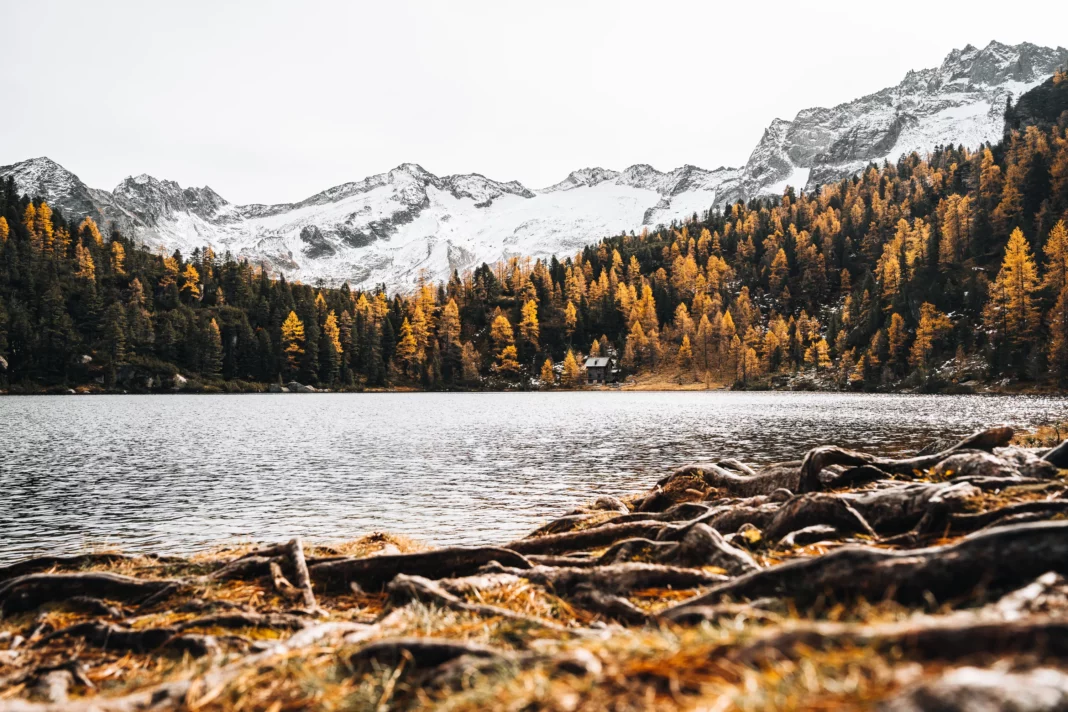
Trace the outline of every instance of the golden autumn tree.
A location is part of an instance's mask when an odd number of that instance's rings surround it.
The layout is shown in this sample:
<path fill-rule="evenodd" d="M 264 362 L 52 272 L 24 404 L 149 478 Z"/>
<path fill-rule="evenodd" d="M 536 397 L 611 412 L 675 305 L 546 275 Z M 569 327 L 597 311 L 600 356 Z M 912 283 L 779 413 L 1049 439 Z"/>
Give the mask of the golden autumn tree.
<path fill-rule="evenodd" d="M 113 273 L 117 275 L 124 275 L 125 255 L 125 251 L 121 242 L 111 242 L 111 265 Z"/>
<path fill-rule="evenodd" d="M 684 369 L 691 369 L 693 366 L 693 353 L 689 337 L 688 335 L 684 335 L 676 357 L 676 362 L 679 368 Z"/>
<path fill-rule="evenodd" d="M 1035 293 L 1039 284 L 1037 270 L 1028 241 L 1018 227 L 1013 231 L 1007 244 L 1001 268 L 993 285 L 991 285 L 989 299 L 984 309 L 983 318 L 988 328 L 1018 347 L 1031 339 L 1039 325 L 1040 315 Z"/>
<path fill-rule="evenodd" d="M 555 377 L 552 360 L 547 357 L 542 366 L 540 372 L 540 379 L 543 385 L 547 386 L 551 386 L 555 384 Z"/>
<path fill-rule="evenodd" d="M 285 362 L 285 369 L 287 376 L 294 374 L 299 370 L 301 360 L 304 354 L 305 342 L 304 324 L 298 317 L 294 311 L 290 311 L 281 328 L 281 339 L 282 351 Z"/>
<path fill-rule="evenodd" d="M 461 367 L 463 381 L 470 383 L 476 382 L 480 379 L 479 358 L 479 354 L 471 342 L 464 342 L 462 348 Z"/>
<path fill-rule="evenodd" d="M 561 386 L 569 388 L 573 388 L 580 385 L 581 377 L 581 370 L 572 349 L 569 349 L 564 360 L 561 375 Z"/>
<path fill-rule="evenodd" d="M 516 377 L 521 371 L 521 367 L 518 361 L 518 356 L 516 348 L 513 344 L 509 344 L 502 349 L 497 358 L 496 368 L 499 374 L 506 377 Z"/>
<path fill-rule="evenodd" d="M 514 344 L 514 333 L 512 325 L 504 314 L 498 314 L 494 319 L 491 325 L 490 338 L 495 350 L 500 351 L 507 346 Z"/>
<path fill-rule="evenodd" d="M 341 354 L 343 350 L 342 344 L 340 338 L 340 331 L 337 318 L 334 310 L 330 310 L 324 321 L 323 332 L 327 339 L 328 344 L 336 353 Z"/>
<path fill-rule="evenodd" d="M 79 234 L 83 235 L 92 240 L 92 243 L 99 247 L 103 247 L 103 237 L 96 222 L 90 217 L 86 217 L 79 226 Z"/>
<path fill-rule="evenodd" d="M 532 351 L 536 351 L 539 346 L 539 337 L 540 331 L 538 317 L 537 303 L 531 300 L 524 303 L 521 311 L 522 317 L 519 326 L 520 337 L 521 341 L 526 347 Z"/>
<path fill-rule="evenodd" d="M 1068 282 L 1062 287 L 1049 317 L 1050 325 L 1050 340 L 1048 352 L 1048 360 L 1053 374 L 1059 379 L 1061 383 L 1068 384 Z"/>
<path fill-rule="evenodd" d="M 1043 250 L 1046 257 L 1046 266 L 1042 286 L 1053 295 L 1058 295 L 1068 281 L 1068 229 L 1062 219 L 1051 230 Z"/>
<path fill-rule="evenodd" d="M 910 363 L 915 367 L 923 371 L 928 367 L 930 357 L 933 351 L 935 342 L 944 336 L 952 328 L 952 324 L 946 315 L 927 302 L 924 302 L 921 307 L 921 315 L 909 358 Z"/>
<path fill-rule="evenodd" d="M 4 244 L 8 239 L 10 232 L 9 224 L 4 216 L 0 216 L 0 245 Z"/>
<path fill-rule="evenodd" d="M 461 321 L 458 307 L 454 299 L 450 298 L 443 309 L 440 322 L 438 328 L 438 333 L 446 344 L 455 345 L 459 345 L 461 330 Z"/>
<path fill-rule="evenodd" d="M 577 311 L 572 301 L 568 301 L 564 312 L 565 322 L 565 332 L 569 340 L 577 327 Z"/>
<path fill-rule="evenodd" d="M 889 364 L 893 367 L 897 367 L 904 363 L 907 355 L 907 350 L 908 332 L 903 317 L 895 311 L 891 316 L 891 320 L 887 330 L 887 334 L 889 357 Z"/>
<path fill-rule="evenodd" d="M 79 278 L 91 281 L 95 280 L 95 265 L 90 252 L 79 240 L 75 247 L 75 260 L 78 266 L 75 276 Z"/>
<path fill-rule="evenodd" d="M 403 371 L 411 377 L 419 361 L 419 349 L 418 344 L 414 335 L 412 325 L 408 318 L 404 318 L 399 333 L 399 339 L 396 346 L 395 357 L 400 364 Z"/>
<path fill-rule="evenodd" d="M 180 290 L 180 295 L 189 302 L 199 300 L 201 295 L 200 284 L 200 276 L 197 270 L 192 264 L 188 264 L 182 274 L 182 282 Z"/>

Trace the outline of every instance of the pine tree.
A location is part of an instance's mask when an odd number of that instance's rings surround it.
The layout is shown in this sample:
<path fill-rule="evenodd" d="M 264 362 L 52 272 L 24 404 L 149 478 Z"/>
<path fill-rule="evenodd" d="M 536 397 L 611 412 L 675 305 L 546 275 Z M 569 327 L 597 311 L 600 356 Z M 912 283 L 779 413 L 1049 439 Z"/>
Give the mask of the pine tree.
<path fill-rule="evenodd" d="M 107 381 L 110 386 L 115 383 L 117 366 L 125 359 L 127 338 L 127 325 L 124 311 L 121 304 L 114 301 L 107 309 L 104 316 L 104 327 L 102 337 L 103 350 L 106 357 L 107 370 Z"/>
<path fill-rule="evenodd" d="M 305 349 L 305 332 L 303 322 L 299 319 L 294 310 L 290 312 L 281 328 L 281 343 L 284 362 L 284 370 L 287 377 L 292 377 L 300 368 Z"/>
<path fill-rule="evenodd" d="M 205 345 L 202 362 L 201 373 L 209 378 L 216 378 L 220 376 L 223 358 L 223 350 L 221 333 L 217 322 L 213 317 L 208 323 L 205 330 Z"/>

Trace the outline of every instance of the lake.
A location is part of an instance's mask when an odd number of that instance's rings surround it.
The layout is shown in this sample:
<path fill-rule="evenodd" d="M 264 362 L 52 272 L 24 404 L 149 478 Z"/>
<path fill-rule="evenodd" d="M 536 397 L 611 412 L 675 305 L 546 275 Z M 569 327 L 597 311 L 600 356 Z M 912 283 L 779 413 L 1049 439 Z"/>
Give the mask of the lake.
<path fill-rule="evenodd" d="M 102 546 L 182 554 L 233 542 L 286 540 L 297 534 L 318 543 L 351 539 L 374 530 L 400 533 L 434 544 L 504 543 L 596 496 L 642 491 L 676 466 L 706 458 L 729 455 L 754 464 L 801 457 L 810 446 L 833 443 L 890 455 L 915 450 L 933 438 L 961 436 L 999 422 L 1028 427 L 1068 416 L 1068 398 L 716 392 L 564 392 L 556 393 L 213 395 L 10 397 L 0 399 L 0 563 L 45 551 L 71 553 Z"/>

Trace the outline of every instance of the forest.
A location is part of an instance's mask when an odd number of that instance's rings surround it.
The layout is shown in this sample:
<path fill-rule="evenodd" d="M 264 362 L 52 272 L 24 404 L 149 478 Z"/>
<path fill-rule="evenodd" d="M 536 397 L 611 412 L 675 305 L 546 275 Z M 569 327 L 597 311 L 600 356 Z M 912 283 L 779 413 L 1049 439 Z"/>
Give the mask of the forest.
<path fill-rule="evenodd" d="M 19 195 L 12 181 L 0 186 L 0 388 L 13 393 L 113 390 L 250 391 L 292 381 L 328 389 L 480 389 L 578 387 L 582 360 L 591 354 L 616 356 L 624 377 L 669 376 L 674 382 L 745 388 L 806 387 L 869 390 L 968 388 L 971 383 L 1020 383 L 1049 388 L 1068 386 L 1068 75 L 1060 72 L 1007 108 L 1004 141 L 979 148 L 944 146 L 925 157 L 910 155 L 806 194 L 789 189 L 780 197 L 739 202 L 669 226 L 609 237 L 564 260 L 514 258 L 436 283 L 423 279 L 410 294 L 303 284 L 205 246 L 189 255 L 157 253 L 87 216 L 63 215 L 38 197 Z"/>

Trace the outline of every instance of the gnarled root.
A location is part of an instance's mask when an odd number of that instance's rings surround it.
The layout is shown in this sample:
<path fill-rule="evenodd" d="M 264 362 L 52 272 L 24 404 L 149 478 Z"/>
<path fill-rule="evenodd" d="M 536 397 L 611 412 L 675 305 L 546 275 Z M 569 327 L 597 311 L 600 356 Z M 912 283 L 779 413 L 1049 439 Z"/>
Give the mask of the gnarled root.
<path fill-rule="evenodd" d="M 1018 586 L 1051 569 L 1061 573 L 1068 572 L 1068 522 L 1045 522 L 994 529 L 976 534 L 952 545 L 915 550 L 895 551 L 865 547 L 845 547 L 815 558 L 795 560 L 717 585 L 705 594 L 676 605 L 675 609 L 718 603 L 726 599 L 751 599 L 769 596 L 790 598 L 801 608 L 807 607 L 824 595 L 835 600 L 862 598 L 873 600 L 892 599 L 902 603 L 923 602 L 929 595 L 940 601 L 970 594 L 980 587 L 995 590 Z"/>
<path fill-rule="evenodd" d="M 493 547 L 455 547 L 410 554 L 386 555 L 363 558 L 350 558 L 314 564 L 309 569 L 311 579 L 325 591 L 348 591 L 352 583 L 368 591 L 382 591 L 397 574 L 405 574 L 434 579 L 465 576 L 476 573 L 479 569 L 493 561 L 515 568 L 529 568 L 533 565 L 515 550 Z"/>
<path fill-rule="evenodd" d="M 110 573 L 95 573 L 42 574 L 29 574 L 13 578 L 0 586 L 0 609 L 5 614 L 31 610 L 44 603 L 85 596 L 94 598 L 133 603 L 170 590 L 175 590 L 185 583 L 178 580 L 146 580 Z"/>

